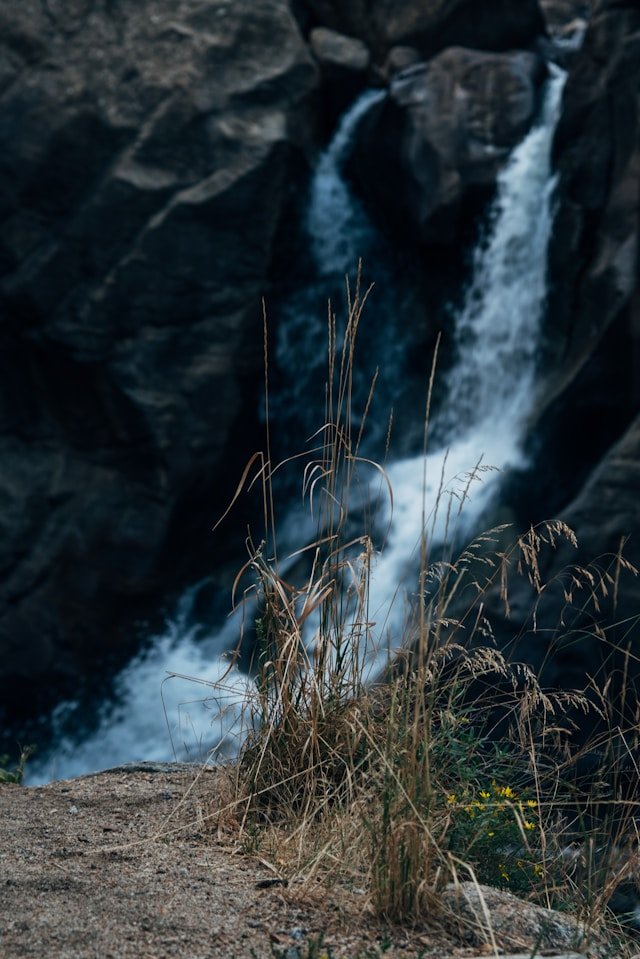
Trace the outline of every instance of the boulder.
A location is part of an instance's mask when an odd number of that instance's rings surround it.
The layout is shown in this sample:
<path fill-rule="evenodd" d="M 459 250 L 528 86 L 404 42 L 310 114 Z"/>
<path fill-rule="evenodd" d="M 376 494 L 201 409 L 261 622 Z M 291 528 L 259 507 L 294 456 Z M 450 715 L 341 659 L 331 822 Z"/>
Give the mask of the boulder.
<path fill-rule="evenodd" d="M 23 690 L 75 677 L 78 664 L 118 645 L 113 623 L 134 598 L 159 589 L 189 565 L 193 543 L 174 549 L 184 519 L 207 504 L 199 519 L 204 541 L 220 503 L 214 494 L 233 480 L 224 474 L 235 446 L 234 432 L 261 379 L 261 323 L 259 306 L 285 194 L 301 112 L 318 74 L 286 1 L 106 0 L 68 3 L 6 0 L 0 11 L 0 427 L 1 492 L 0 581 L 0 699 L 19 701 Z"/>
<path fill-rule="evenodd" d="M 544 19 L 536 0 L 466 0 L 396 0 L 298 0 L 298 7 L 305 8 L 312 22 L 361 38 L 373 52 L 378 62 L 383 63 L 386 54 L 392 46 L 405 45 L 417 47 L 423 56 L 431 56 L 446 47 L 458 45 L 490 50 L 505 50 L 529 45 L 545 31 Z"/>
<path fill-rule="evenodd" d="M 340 34 L 335 31 L 320 27 L 312 30 L 309 37 L 310 47 L 322 70 L 330 77 L 340 79 L 346 76 L 361 75 L 368 70 L 370 63 L 370 54 L 365 44 L 360 40 Z"/>
<path fill-rule="evenodd" d="M 372 107 L 360 124 L 353 164 L 354 173 L 372 208 L 406 237 L 409 230 L 420 242 L 448 244 L 455 240 L 465 215 L 465 202 L 471 192 L 492 185 L 507 155 L 529 128 L 538 106 L 538 93 L 546 72 L 542 60 L 533 52 L 490 53 L 453 46 L 427 62 L 412 67 L 393 78 L 386 98 Z"/>

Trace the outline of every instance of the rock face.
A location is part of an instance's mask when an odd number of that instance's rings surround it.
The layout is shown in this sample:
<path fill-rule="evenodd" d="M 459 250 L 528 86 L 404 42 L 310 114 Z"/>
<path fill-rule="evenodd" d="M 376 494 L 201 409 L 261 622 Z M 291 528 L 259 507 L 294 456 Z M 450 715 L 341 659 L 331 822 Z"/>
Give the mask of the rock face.
<path fill-rule="evenodd" d="M 550 370 L 532 432 L 532 450 L 537 446 L 554 459 L 559 474 L 552 480 L 562 497 L 550 502 L 556 510 L 577 494 L 588 470 L 622 434 L 640 408 L 640 322 L 638 298 L 640 218 L 640 9 L 635 3 L 601 2 L 594 10 L 584 44 L 569 75 L 554 150 L 559 175 L 557 216 L 549 253 L 550 289 L 545 367 Z M 637 524 L 636 516 L 629 516 L 628 532 Z"/>
<path fill-rule="evenodd" d="M 492 184 L 506 156 L 528 130 L 538 104 L 538 92 L 545 75 L 545 66 L 536 54 L 524 51 L 501 54 L 451 47 L 426 63 L 413 66 L 392 80 L 387 98 L 372 108 L 360 125 L 354 165 L 357 178 L 373 205 L 406 236 L 408 226 L 420 242 L 451 243 L 457 235 L 469 191 Z M 393 192 L 387 188 L 390 181 L 397 185 Z"/>
<path fill-rule="evenodd" d="M 20 696 L 24 684 L 72 674 L 81 648 L 109 635 L 108 625 L 121 600 L 158 586 L 180 512 L 190 497 L 211 496 L 220 482 L 243 399 L 261 377 L 259 298 L 263 290 L 291 159 L 291 121 L 316 83 L 316 69 L 285 1 L 103 0 L 99 3 L 7 0 L 0 11 L 0 426 L 0 648 L 0 699 Z"/>
<path fill-rule="evenodd" d="M 569 354 L 577 363 L 592 351 L 609 324 L 628 306 L 637 282 L 639 211 L 640 145 L 640 7 L 633 1 L 604 0 L 595 8 L 582 50 L 569 77 L 565 93 L 562 117 L 553 147 L 560 178 L 558 191 L 560 200 L 554 239 L 550 252 L 550 270 L 553 283 L 550 307 L 550 331 L 569 341 Z"/>
<path fill-rule="evenodd" d="M 531 450 L 537 453 L 538 466 L 524 500 L 541 497 L 539 512 L 548 517 L 550 508 L 576 530 L 579 550 L 566 546 L 548 554 L 543 571 L 545 580 L 556 580 L 538 614 L 538 633 L 531 634 L 529 617 L 535 597 L 526 582 L 517 584 L 512 595 L 512 619 L 498 628 L 502 639 L 524 633 L 518 650 L 538 667 L 547 659 L 549 682 L 565 687 L 584 684 L 586 675 L 595 675 L 607 655 L 616 652 L 599 679 L 610 676 L 614 684 L 621 683 L 624 654 L 630 640 L 636 643 L 640 591 L 637 579 L 614 560 L 622 539 L 630 536 L 624 553 L 635 566 L 640 565 L 638 494 L 640 487 L 640 257 L 640 8 L 634 0 L 603 0 L 595 5 L 586 38 L 568 80 L 554 149 L 559 176 L 556 224 L 550 251 L 549 353 L 546 364 L 555 371 L 547 378 L 531 434 Z M 587 590 L 576 591 L 563 619 L 566 640 L 548 661 L 549 636 L 556 632 L 565 599 L 560 578 L 569 564 L 587 565 L 598 557 L 600 568 L 611 568 L 608 596 L 599 595 L 599 609 L 582 610 Z M 608 637 L 618 644 L 617 652 L 599 639 L 594 624 L 619 624 Z M 627 679 L 639 684 L 640 670 L 632 659 Z"/>
<path fill-rule="evenodd" d="M 432 0 L 425 2 L 418 0 L 353 0 L 347 3 L 342 0 L 299 0 L 298 5 L 313 23 L 318 23 L 360 38 L 366 42 L 380 63 L 391 46 L 402 45 L 416 46 L 425 57 L 454 44 L 491 50 L 503 50 L 526 46 L 545 30 L 543 18 L 537 0 L 485 0 L 481 3 L 471 0 Z"/>

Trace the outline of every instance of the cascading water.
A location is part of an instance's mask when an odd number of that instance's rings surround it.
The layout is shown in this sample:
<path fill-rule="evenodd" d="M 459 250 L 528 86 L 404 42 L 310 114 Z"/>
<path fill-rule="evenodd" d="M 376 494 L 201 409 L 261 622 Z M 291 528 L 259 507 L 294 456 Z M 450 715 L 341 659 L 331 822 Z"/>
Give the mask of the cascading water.
<path fill-rule="evenodd" d="M 185 761 L 199 761 L 215 745 L 220 744 L 220 755 L 234 753 L 242 721 L 239 705 L 250 684 L 221 654 L 236 645 L 239 627 L 238 621 L 230 619 L 207 638 L 198 637 L 199 629 L 193 622 L 191 609 L 198 586 L 187 591 L 164 632 L 150 640 L 143 651 L 116 677 L 112 693 L 99 707 L 88 730 L 82 704 L 73 701 L 63 702 L 54 712 L 50 720 L 55 746 L 47 756 L 35 756 L 27 766 L 26 785 L 37 785 L 55 778 L 69 778 L 135 760 L 163 761 L 175 758 Z M 177 674 L 164 682 L 168 671 Z"/>
<path fill-rule="evenodd" d="M 551 143 L 558 118 L 566 73 L 552 66 L 540 119 L 513 153 L 499 177 L 497 193 L 484 238 L 475 253 L 471 282 L 456 320 L 457 360 L 449 375 L 448 394 L 431 432 L 439 437 L 440 451 L 392 463 L 387 472 L 394 494 L 393 517 L 385 549 L 373 573 L 371 588 L 372 618 L 394 628 L 401 626 L 402 603 L 392 604 L 401 584 L 414 587 L 416 558 L 425 513 L 435 504 L 440 488 L 446 501 L 448 491 L 466 489 L 470 473 L 481 463 L 493 470 L 482 474 L 482 482 L 474 482 L 457 521 L 457 536 L 470 536 L 499 487 L 499 472 L 522 463 L 521 442 L 524 422 L 534 395 L 535 359 L 546 295 L 547 249 L 552 227 L 555 179 L 551 166 Z M 442 506 L 426 525 L 433 546 L 449 536 L 447 508 Z"/>
<path fill-rule="evenodd" d="M 310 241 L 313 258 L 322 276 L 344 277 L 345 273 L 352 272 L 355 264 L 369 253 L 374 235 L 373 227 L 361 203 L 351 192 L 343 176 L 342 166 L 352 147 L 354 133 L 360 121 L 374 103 L 383 98 L 384 93 L 380 91 L 368 91 L 356 101 L 344 115 L 328 148 L 321 156 L 312 181 L 306 221 L 306 230 Z"/>
<path fill-rule="evenodd" d="M 433 502 L 442 474 L 448 482 L 471 470 L 479 460 L 501 469 L 519 463 L 522 427 L 533 392 L 536 347 L 545 296 L 546 250 L 552 224 L 553 179 L 550 163 L 550 148 L 565 76 L 555 70 L 549 83 L 540 121 L 515 151 L 499 179 L 497 195 L 485 236 L 475 255 L 472 280 L 456 320 L 458 357 L 450 376 L 449 396 L 432 431 L 439 439 L 441 451 L 392 463 L 387 470 L 394 492 L 394 511 L 386 548 L 374 569 L 371 585 L 372 618 L 395 626 L 393 598 L 403 583 L 412 588 L 424 503 Z M 29 763 L 28 782 L 33 784 L 137 759 L 197 758 L 210 743 L 240 732 L 238 705 L 249 682 L 220 655 L 236 645 L 241 624 L 235 615 L 203 639 L 192 609 L 198 586 L 187 593 L 168 627 L 117 677 L 114 696 L 97 710 L 91 732 L 73 734 L 76 703 L 63 703 L 51 719 L 56 745 L 49 755 Z M 326 323 L 317 305 L 341 288 L 346 273 L 353 274 L 359 257 L 364 257 L 380 288 L 372 305 L 381 318 L 367 332 L 369 352 L 384 358 L 386 382 L 397 383 L 407 345 L 390 318 L 402 315 L 396 284 L 380 253 L 385 249 L 364 211 L 347 186 L 341 171 L 359 121 L 381 92 L 366 93 L 344 117 L 333 140 L 318 165 L 311 187 L 306 226 L 316 266 L 315 279 L 281 306 L 277 353 L 280 364 L 296 371 L 283 385 L 273 405 L 276 421 L 288 408 L 303 406 L 313 379 L 324 375 Z M 497 474 L 487 474 L 463 513 L 465 532 L 471 531 L 497 488 Z M 226 677 L 217 702 L 211 700 L 211 686 L 197 688 L 192 681 L 172 679 L 160 690 L 164 670 L 213 684 Z M 445 538 L 443 518 L 434 523 L 432 538 Z M 369 370 L 363 376 L 361 391 L 369 392 Z M 387 409 L 390 397 L 383 394 L 380 408 Z M 289 522 L 301 536 L 298 519 Z M 167 727 L 174 730 L 172 749 Z"/>
<path fill-rule="evenodd" d="M 354 393 L 359 398 L 366 398 L 375 368 L 375 358 L 384 356 L 385 376 L 376 393 L 375 403 L 382 419 L 394 401 L 390 388 L 403 378 L 400 373 L 406 350 L 406 339 L 399 328 L 399 287 L 389 263 L 389 251 L 358 198 L 352 192 L 345 178 L 344 166 L 349 157 L 358 125 L 369 109 L 385 95 L 384 91 L 369 91 L 362 95 L 343 116 L 331 142 L 320 158 L 312 178 L 304 221 L 305 240 L 312 254 L 313 271 L 304 286 L 286 297 L 274 310 L 278 318 L 276 361 L 281 373 L 271 404 L 271 411 L 279 433 L 286 436 L 288 450 L 318 428 L 318 405 L 309 400 L 323 397 L 327 366 L 327 317 L 321 305 L 344 297 L 345 276 L 355 277 L 359 260 L 363 261 L 367 274 L 375 280 L 376 291 L 368 304 L 366 320 L 369 363 L 358 363 L 354 370 Z M 300 422 L 302 436 L 290 436 L 285 424 L 292 411 Z M 379 432 L 384 433 L 384 421 Z M 371 440 L 375 431 L 368 432 Z"/>

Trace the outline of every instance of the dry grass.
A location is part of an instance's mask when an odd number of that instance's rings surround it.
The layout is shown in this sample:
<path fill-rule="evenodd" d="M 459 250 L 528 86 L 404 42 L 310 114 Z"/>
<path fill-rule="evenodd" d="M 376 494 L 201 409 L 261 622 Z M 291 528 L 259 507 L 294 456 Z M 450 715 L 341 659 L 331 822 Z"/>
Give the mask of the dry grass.
<path fill-rule="evenodd" d="M 508 616 L 510 576 L 526 575 L 539 603 L 546 590 L 539 557 L 562 540 L 574 543 L 573 532 L 562 522 L 545 523 L 504 548 L 505 526 L 481 535 L 453 560 L 451 547 L 434 559 L 426 532 L 432 515 L 425 504 L 416 591 L 406 611 L 404 636 L 391 638 L 395 650 L 373 682 L 370 667 L 388 638 L 371 620 L 371 571 L 385 538 L 375 525 L 376 502 L 355 512 L 375 522 L 355 530 L 353 501 L 363 470 L 393 502 L 383 470 L 363 459 L 360 450 L 369 402 L 357 421 L 353 413 L 353 356 L 366 295 L 358 286 L 350 300 L 344 341 L 338 345 L 335 320 L 329 311 L 329 360 L 325 420 L 303 472 L 303 491 L 315 521 L 316 538 L 299 552 L 298 567 L 307 569 L 301 586 L 281 576 L 276 545 L 270 450 L 251 463 L 264 490 L 265 541 L 254 547 L 235 587 L 249 574 L 256 603 L 255 693 L 249 704 L 249 733 L 230 772 L 235 822 L 246 848 L 256 851 L 282 876 L 365 890 L 376 912 L 391 920 L 414 922 L 437 911 L 444 886 L 465 879 L 501 886 L 545 905 L 571 909 L 593 928 L 602 923 L 609 903 L 637 871 L 636 791 L 622 801 L 620 781 L 635 754 L 628 732 L 609 722 L 608 689 L 549 693 L 527 666 L 510 663 L 494 644 L 485 609 L 486 597 L 499 595 Z M 634 572 L 620 554 L 612 570 L 571 569 L 564 591 L 567 604 L 579 588 L 595 610 L 602 595 L 619 587 L 620 572 Z M 574 724 L 597 719 L 605 732 L 594 748 L 571 749 Z M 472 477 L 463 480 L 461 495 L 432 505 L 448 511 L 448 528 L 453 530 Z M 579 779 L 586 760 L 597 755 L 587 787 Z M 597 778 L 608 768 L 606 787 Z"/>

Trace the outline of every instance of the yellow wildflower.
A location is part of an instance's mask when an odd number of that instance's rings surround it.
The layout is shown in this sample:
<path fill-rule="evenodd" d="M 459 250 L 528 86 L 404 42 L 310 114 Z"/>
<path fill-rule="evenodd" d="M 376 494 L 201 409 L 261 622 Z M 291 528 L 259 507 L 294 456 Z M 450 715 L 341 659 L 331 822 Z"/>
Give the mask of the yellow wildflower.
<path fill-rule="evenodd" d="M 536 827 L 535 823 L 532 822 L 528 820 L 524 820 L 523 824 L 525 829 L 529 831 L 534 830 Z"/>
<path fill-rule="evenodd" d="M 447 796 L 447 802 L 450 806 L 456 803 L 457 799 L 456 800 L 456 795 L 453 793 Z"/>
<path fill-rule="evenodd" d="M 482 799 L 486 800 L 490 798 L 490 792 L 489 792 L 485 790 L 481 790 L 479 795 Z"/>

